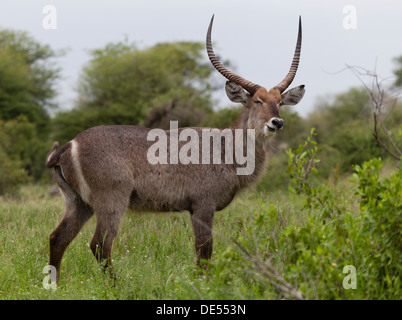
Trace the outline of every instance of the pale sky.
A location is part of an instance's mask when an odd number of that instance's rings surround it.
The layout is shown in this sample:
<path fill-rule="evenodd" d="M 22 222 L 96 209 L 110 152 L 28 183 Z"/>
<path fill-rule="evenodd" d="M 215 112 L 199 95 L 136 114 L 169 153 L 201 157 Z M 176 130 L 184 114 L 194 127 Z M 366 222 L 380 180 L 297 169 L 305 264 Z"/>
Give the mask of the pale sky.
<path fill-rule="evenodd" d="M 104 47 L 109 42 L 123 41 L 127 37 L 129 41 L 137 43 L 140 48 L 148 47 L 160 42 L 177 41 L 204 41 L 211 16 L 215 14 L 214 27 L 212 35 L 216 53 L 224 60 L 229 59 L 235 67 L 235 72 L 249 80 L 269 88 L 281 81 L 288 72 L 292 59 L 297 36 L 298 16 L 302 15 L 303 31 L 303 40 L 300 66 L 292 86 L 306 84 L 306 94 L 301 103 L 295 107 L 302 117 L 311 112 L 318 98 L 342 92 L 353 86 L 359 86 L 359 80 L 349 71 L 339 72 L 347 65 L 357 65 L 371 70 L 375 69 L 380 76 L 393 80 L 394 58 L 402 55 L 402 1 L 376 0 L 343 1 L 339 0 L 288 0 L 274 1 L 252 0 L 172 0 L 107 0 L 101 1 L 85 0 L 19 0 L 9 1 L 1 0 L 0 5 L 0 27 L 26 31 L 37 40 L 44 44 L 48 44 L 54 49 L 69 49 L 65 56 L 55 61 L 62 69 L 62 78 L 58 87 L 59 95 L 57 100 L 61 108 L 70 109 L 76 96 L 75 88 L 81 69 L 89 59 L 88 50 Z M 42 23 L 46 15 L 42 12 L 45 5 L 53 5 L 57 11 L 57 30 L 45 30 Z M 217 71 L 214 76 L 221 81 L 222 87 L 216 107 L 230 106 L 230 101 L 224 97 L 224 79 Z M 351 13 L 350 6 L 355 13 L 355 19 L 349 19 Z"/>

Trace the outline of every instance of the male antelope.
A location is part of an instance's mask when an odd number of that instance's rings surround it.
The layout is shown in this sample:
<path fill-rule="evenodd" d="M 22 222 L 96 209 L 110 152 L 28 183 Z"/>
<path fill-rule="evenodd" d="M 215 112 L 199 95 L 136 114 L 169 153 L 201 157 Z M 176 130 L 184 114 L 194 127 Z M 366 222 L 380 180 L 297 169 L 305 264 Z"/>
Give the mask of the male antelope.
<path fill-rule="evenodd" d="M 268 91 L 263 87 L 246 80 L 225 68 L 215 56 L 211 42 L 212 17 L 207 34 L 206 45 L 209 58 L 214 67 L 227 79 L 226 92 L 231 101 L 242 103 L 245 108 L 236 122 L 231 126 L 229 130 L 255 130 L 255 170 L 249 175 L 236 175 L 236 169 L 241 166 L 237 163 L 205 164 L 151 164 L 147 159 L 147 151 L 151 145 L 147 138 L 150 129 L 136 126 L 99 126 L 86 130 L 61 147 L 55 142 L 47 158 L 46 165 L 50 168 L 55 168 L 55 177 L 63 195 L 66 209 L 64 218 L 50 236 L 50 264 L 56 267 L 58 278 L 63 253 L 87 220 L 95 213 L 97 221 L 96 230 L 90 246 L 93 253 L 98 261 L 105 261 L 107 267 L 111 267 L 111 251 L 113 241 L 117 234 L 122 216 L 127 209 L 146 211 L 189 211 L 194 233 L 197 264 L 202 259 L 210 259 L 212 251 L 212 226 L 214 213 L 226 207 L 238 192 L 257 180 L 263 172 L 267 158 L 267 145 L 269 136 L 282 128 L 284 123 L 279 114 L 281 105 L 296 105 L 304 95 L 304 85 L 285 91 L 294 79 L 298 67 L 301 47 L 301 20 L 299 19 L 298 39 L 290 71 L 280 83 Z M 200 136 L 202 128 L 193 128 Z M 166 136 L 170 135 L 171 131 L 166 131 Z M 246 149 L 246 137 L 243 144 Z M 178 141 L 180 146 L 185 142 Z"/>

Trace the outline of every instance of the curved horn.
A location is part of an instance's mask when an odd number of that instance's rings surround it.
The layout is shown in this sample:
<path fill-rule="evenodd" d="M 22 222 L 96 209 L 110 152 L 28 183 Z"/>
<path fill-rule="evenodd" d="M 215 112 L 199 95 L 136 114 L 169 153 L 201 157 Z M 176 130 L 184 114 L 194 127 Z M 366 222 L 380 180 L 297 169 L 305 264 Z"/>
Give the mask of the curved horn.
<path fill-rule="evenodd" d="M 208 55 L 211 62 L 217 71 L 221 73 L 224 77 L 242 87 L 252 95 L 262 86 L 260 86 L 249 81 L 237 75 L 225 68 L 217 58 L 213 50 L 211 40 L 211 34 L 214 16 L 214 14 L 211 19 L 207 34 L 206 41 L 206 46 Z"/>
<path fill-rule="evenodd" d="M 299 22 L 298 35 L 296 47 L 292 63 L 290 69 L 290 70 L 286 77 L 277 85 L 273 88 L 279 90 L 281 94 L 282 93 L 287 89 L 292 82 L 296 74 L 296 72 L 298 68 L 300 57 L 302 38 L 302 33 L 301 16 L 299 16 Z"/>

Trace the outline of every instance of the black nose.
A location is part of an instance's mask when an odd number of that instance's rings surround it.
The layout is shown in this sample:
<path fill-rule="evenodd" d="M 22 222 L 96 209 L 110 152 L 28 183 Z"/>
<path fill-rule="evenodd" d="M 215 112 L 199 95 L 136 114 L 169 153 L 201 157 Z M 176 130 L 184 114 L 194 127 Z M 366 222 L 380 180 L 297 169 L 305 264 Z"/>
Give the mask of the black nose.
<path fill-rule="evenodd" d="M 282 128 L 284 123 L 284 121 L 282 119 L 276 118 L 271 121 L 272 125 L 274 125 L 278 130 Z"/>

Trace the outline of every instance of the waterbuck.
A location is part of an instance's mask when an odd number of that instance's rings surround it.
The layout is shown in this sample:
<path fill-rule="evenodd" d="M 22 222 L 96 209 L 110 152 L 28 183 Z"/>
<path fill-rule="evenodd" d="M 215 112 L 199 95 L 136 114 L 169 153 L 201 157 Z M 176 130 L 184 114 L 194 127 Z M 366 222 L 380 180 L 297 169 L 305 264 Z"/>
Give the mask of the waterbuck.
<path fill-rule="evenodd" d="M 304 84 L 284 92 L 294 79 L 299 63 L 302 35 L 300 17 L 297 43 L 290 71 L 280 83 L 269 90 L 251 82 L 233 73 L 223 66 L 214 54 L 211 43 L 212 17 L 208 30 L 206 40 L 207 53 L 212 64 L 227 80 L 225 89 L 230 100 L 244 104 L 244 109 L 238 119 L 226 132 L 244 132 L 241 141 L 233 140 L 228 144 L 220 140 L 222 160 L 217 163 L 191 162 L 160 163 L 149 160 L 149 150 L 154 144 L 149 136 L 151 129 L 135 126 L 99 126 L 83 131 L 70 141 L 59 148 L 59 144 L 55 142 L 47 157 L 46 166 L 55 170 L 55 177 L 65 202 L 65 216 L 50 236 L 50 265 L 56 268 L 58 279 L 60 272 L 61 260 L 65 250 L 78 233 L 86 221 L 95 213 L 97 221 L 95 233 L 90 245 L 92 251 L 98 261 L 103 261 L 111 271 L 111 256 L 112 244 L 118 232 L 120 222 L 124 213 L 129 209 L 136 211 L 157 212 L 189 211 L 193 228 L 197 262 L 199 266 L 201 259 L 210 259 L 213 245 L 212 226 L 215 212 L 226 208 L 238 192 L 258 180 L 265 168 L 268 151 L 268 138 L 283 127 L 284 123 L 280 116 L 280 107 L 284 105 L 296 105 L 304 96 Z M 225 152 L 237 152 L 240 147 L 245 153 L 249 143 L 253 143 L 252 157 L 254 168 L 246 174 L 238 174 L 238 169 L 244 167 L 244 163 L 233 162 L 225 163 Z M 203 150 L 202 131 L 207 128 L 186 128 L 193 130 L 198 137 L 196 145 L 191 145 L 197 150 Z M 172 130 L 163 131 L 169 141 L 166 150 L 168 159 L 173 153 Z M 176 143 L 178 148 L 183 147 L 187 141 L 180 139 Z M 182 133 L 185 128 L 176 129 L 175 135 Z"/>

